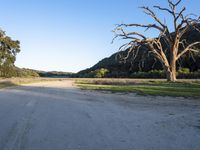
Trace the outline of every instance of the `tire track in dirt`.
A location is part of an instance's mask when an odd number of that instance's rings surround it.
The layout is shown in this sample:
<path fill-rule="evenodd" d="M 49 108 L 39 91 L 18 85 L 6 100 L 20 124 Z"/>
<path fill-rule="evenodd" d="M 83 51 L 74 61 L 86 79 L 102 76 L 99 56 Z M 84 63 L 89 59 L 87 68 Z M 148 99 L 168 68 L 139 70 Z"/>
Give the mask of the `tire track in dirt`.
<path fill-rule="evenodd" d="M 0 148 L 2 150 L 25 150 L 26 137 L 31 127 L 31 120 L 36 108 L 37 102 L 35 101 L 30 101 L 25 105 L 25 109 L 27 109 L 27 111 L 26 113 L 21 119 L 14 123 L 4 140 L 5 141 L 1 144 L 2 146 Z"/>

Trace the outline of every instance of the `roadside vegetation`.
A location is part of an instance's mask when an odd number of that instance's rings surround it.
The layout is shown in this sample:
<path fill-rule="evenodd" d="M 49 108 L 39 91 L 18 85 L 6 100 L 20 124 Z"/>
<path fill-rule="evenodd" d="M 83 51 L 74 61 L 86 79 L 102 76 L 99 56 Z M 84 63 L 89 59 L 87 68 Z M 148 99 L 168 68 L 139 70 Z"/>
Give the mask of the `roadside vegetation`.
<path fill-rule="evenodd" d="M 162 70 L 158 70 L 142 71 L 138 71 L 130 73 L 130 72 L 112 71 L 111 69 L 111 71 L 108 69 L 103 68 L 99 69 L 96 69 L 98 70 L 83 73 L 73 74 L 72 76 L 80 78 L 131 78 L 136 79 L 140 78 L 145 79 L 153 79 L 151 78 L 158 79 L 165 79 L 166 77 L 166 75 L 164 71 Z M 178 79 L 199 79 L 200 77 L 200 69 L 199 69 L 195 71 L 190 71 L 190 69 L 188 68 L 180 68 L 176 73 Z"/>
<path fill-rule="evenodd" d="M 141 94 L 142 95 L 163 96 L 183 97 L 200 98 L 200 80 L 180 80 L 175 83 L 170 82 L 166 82 L 166 81 L 161 79 L 156 80 L 142 79 L 96 79 L 90 80 L 92 79 L 77 79 L 75 83 L 79 88 L 87 90 L 109 91 L 112 92 L 133 93 Z"/>

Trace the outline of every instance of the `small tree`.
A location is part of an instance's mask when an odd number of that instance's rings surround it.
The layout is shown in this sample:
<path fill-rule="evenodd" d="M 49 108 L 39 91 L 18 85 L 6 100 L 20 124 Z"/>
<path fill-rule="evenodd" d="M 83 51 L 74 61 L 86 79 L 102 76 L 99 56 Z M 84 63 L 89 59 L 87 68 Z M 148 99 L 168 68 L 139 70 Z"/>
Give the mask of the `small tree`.
<path fill-rule="evenodd" d="M 122 59 L 128 59 L 132 52 L 134 58 L 138 57 L 139 52 L 143 51 L 143 54 L 150 54 L 154 57 L 159 61 L 160 61 L 162 65 L 165 72 L 166 72 L 167 80 L 175 82 L 176 80 L 176 64 L 179 59 L 188 52 L 193 53 L 199 52 L 196 46 L 200 46 L 200 40 L 189 44 L 183 37 L 188 31 L 195 30 L 200 33 L 199 26 L 200 18 L 195 19 L 195 16 L 191 14 L 189 15 L 183 15 L 186 9 L 184 6 L 178 13 L 177 7 L 181 2 L 183 0 L 179 0 L 175 2 L 171 0 L 168 0 L 169 8 L 165 8 L 158 6 L 153 7 L 161 11 L 165 11 L 171 15 L 173 19 L 173 23 L 174 31 L 172 34 L 169 29 L 165 21 L 161 21 L 153 10 L 148 7 L 141 7 L 147 15 L 151 17 L 156 22 L 152 24 L 122 24 L 118 25 L 114 31 L 117 34 L 113 40 L 117 38 L 127 39 L 131 41 L 123 45 L 118 49 L 121 51 L 128 50 L 128 55 Z M 124 29 L 129 27 L 141 27 L 147 30 L 152 29 L 158 30 L 159 34 L 158 38 L 151 38 L 147 37 L 141 33 L 135 32 L 129 32 Z"/>
<path fill-rule="evenodd" d="M 109 70 L 104 68 L 102 68 L 95 71 L 95 77 L 98 78 L 104 78 L 105 77 L 108 72 L 109 74 Z"/>
<path fill-rule="evenodd" d="M 8 77 L 12 76 L 14 65 L 16 58 L 17 53 L 21 52 L 20 51 L 20 43 L 19 41 L 15 41 L 10 38 L 11 37 L 6 36 L 5 32 L 1 30 L 0 31 L 0 76 Z"/>

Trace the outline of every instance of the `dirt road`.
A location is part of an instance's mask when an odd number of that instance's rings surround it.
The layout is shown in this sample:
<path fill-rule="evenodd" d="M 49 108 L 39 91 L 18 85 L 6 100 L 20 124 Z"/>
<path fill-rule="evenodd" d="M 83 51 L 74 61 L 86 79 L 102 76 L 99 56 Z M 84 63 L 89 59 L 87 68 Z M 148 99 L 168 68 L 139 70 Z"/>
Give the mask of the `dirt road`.
<path fill-rule="evenodd" d="M 25 85 L 23 86 L 0 90 L 0 150 L 162 150 L 199 150 L 200 146 L 200 100 L 196 100 L 180 98 L 158 97 L 152 97 L 138 96 L 134 94 L 117 94 L 89 91 L 82 91 L 73 87 L 71 81 L 57 81 L 55 82 L 49 82 Z"/>

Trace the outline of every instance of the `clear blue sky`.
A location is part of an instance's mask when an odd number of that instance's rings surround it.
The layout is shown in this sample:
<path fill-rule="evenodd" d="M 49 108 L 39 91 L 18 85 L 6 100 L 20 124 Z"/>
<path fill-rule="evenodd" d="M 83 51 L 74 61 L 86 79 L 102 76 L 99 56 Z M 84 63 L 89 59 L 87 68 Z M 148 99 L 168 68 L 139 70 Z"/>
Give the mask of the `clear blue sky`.
<path fill-rule="evenodd" d="M 77 72 L 78 71 L 92 66 L 104 57 L 108 57 L 116 51 L 121 42 L 110 44 L 114 35 L 111 31 L 117 23 L 147 23 L 152 21 L 137 7 L 147 5 L 151 6 L 155 4 L 166 5 L 166 0 L 88 0 L 0 0 L 1 7 L 0 20 L 0 28 L 6 31 L 7 35 L 11 36 L 13 39 L 17 39 L 21 41 L 21 52 L 17 57 L 16 65 L 20 67 L 30 68 L 49 71 L 52 70 Z M 200 15 L 200 9 L 199 0 L 183 0 L 183 4 L 186 4 L 188 12 L 192 12 Z M 156 36 L 155 33 L 147 33 L 152 36 Z"/>

